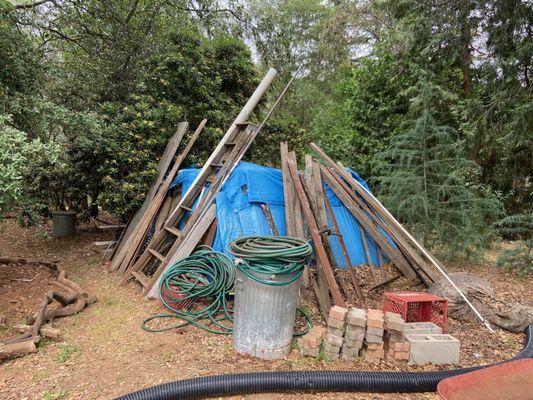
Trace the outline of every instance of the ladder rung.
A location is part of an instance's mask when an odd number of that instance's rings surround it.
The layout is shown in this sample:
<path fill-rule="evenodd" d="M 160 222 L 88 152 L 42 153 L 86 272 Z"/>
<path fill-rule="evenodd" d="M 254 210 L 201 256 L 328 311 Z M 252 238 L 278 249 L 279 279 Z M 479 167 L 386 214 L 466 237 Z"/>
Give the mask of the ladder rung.
<path fill-rule="evenodd" d="M 149 277 L 144 274 L 139 272 L 133 271 L 131 271 L 131 275 L 145 288 L 148 286 L 149 282 Z"/>
<path fill-rule="evenodd" d="M 223 164 L 221 163 L 211 163 L 210 165 L 213 167 L 217 167 L 219 168 L 223 166 Z"/>
<path fill-rule="evenodd" d="M 148 248 L 149 253 L 151 253 L 154 257 L 158 258 L 162 263 L 165 259 L 165 257 L 155 250 Z"/>
<path fill-rule="evenodd" d="M 234 142 L 227 142 L 223 145 L 230 146 L 234 146 L 238 143 Z"/>
<path fill-rule="evenodd" d="M 249 121 L 242 121 L 244 122 L 239 122 L 235 124 L 236 126 L 241 127 L 245 127 L 253 123 Z"/>
<path fill-rule="evenodd" d="M 193 209 L 188 207 L 184 205 L 180 205 L 180 208 L 184 209 L 191 212 L 193 211 Z"/>
<path fill-rule="evenodd" d="M 177 237 L 180 235 L 181 231 L 173 227 L 167 226 L 165 226 L 164 229 L 171 234 Z"/>

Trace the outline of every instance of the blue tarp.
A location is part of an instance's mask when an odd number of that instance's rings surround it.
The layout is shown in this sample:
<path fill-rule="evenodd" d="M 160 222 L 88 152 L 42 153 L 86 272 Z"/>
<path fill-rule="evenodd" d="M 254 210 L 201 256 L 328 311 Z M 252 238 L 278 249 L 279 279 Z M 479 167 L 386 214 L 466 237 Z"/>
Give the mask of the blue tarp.
<path fill-rule="evenodd" d="M 216 199 L 216 213 L 218 224 L 213 246 L 215 250 L 225 252 L 227 244 L 239 236 L 254 235 L 268 235 L 272 234 L 260 203 L 267 204 L 271 210 L 277 229 L 282 236 L 286 234 L 285 214 L 282 175 L 280 170 L 241 161 L 222 188 Z M 362 243 L 359 228 L 356 220 L 331 190 L 326 186 L 326 194 L 330 202 L 349 254 L 352 266 L 368 263 Z M 181 169 L 171 187 L 182 185 L 182 192 L 188 190 L 200 170 L 195 168 Z M 335 258 L 340 268 L 346 268 L 346 261 L 342 253 L 337 236 L 331 235 L 330 240 Z M 374 265 L 378 265 L 377 249 L 374 241 L 370 236 L 366 235 L 369 248 Z M 359 176 L 356 172 L 350 170 L 351 174 L 364 186 L 368 188 L 367 184 Z"/>

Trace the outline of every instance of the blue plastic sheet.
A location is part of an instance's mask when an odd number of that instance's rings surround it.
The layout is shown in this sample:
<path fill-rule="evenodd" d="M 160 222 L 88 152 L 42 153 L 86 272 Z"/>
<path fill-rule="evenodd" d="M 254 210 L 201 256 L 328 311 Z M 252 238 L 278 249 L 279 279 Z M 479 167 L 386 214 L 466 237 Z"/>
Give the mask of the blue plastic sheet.
<path fill-rule="evenodd" d="M 250 235 L 268 235 L 272 234 L 271 230 L 260 204 L 263 203 L 269 206 L 277 228 L 281 236 L 286 234 L 285 214 L 282 175 L 280 170 L 241 161 L 234 170 L 216 198 L 216 214 L 218 222 L 213 248 L 218 251 L 226 252 L 227 244 L 238 237 Z M 332 191 L 326 186 L 326 195 L 330 202 L 342 236 L 346 245 L 351 265 L 355 266 L 368 263 L 363 246 L 359 228 L 356 220 Z M 181 169 L 170 188 L 182 184 L 182 192 L 188 190 L 200 170 L 195 168 Z M 347 265 L 345 258 L 342 253 L 337 235 L 333 234 L 330 238 L 331 247 L 339 267 L 345 269 Z M 370 236 L 366 235 L 370 254 L 374 265 L 378 265 L 377 249 L 374 241 Z M 367 185 L 356 172 L 349 170 L 352 176 L 368 189 Z"/>

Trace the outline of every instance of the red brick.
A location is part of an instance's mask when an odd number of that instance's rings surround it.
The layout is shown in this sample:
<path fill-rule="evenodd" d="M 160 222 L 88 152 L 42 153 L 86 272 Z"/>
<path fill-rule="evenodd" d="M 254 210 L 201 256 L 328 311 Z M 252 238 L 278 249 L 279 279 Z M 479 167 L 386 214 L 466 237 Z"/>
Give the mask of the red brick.
<path fill-rule="evenodd" d="M 409 352 L 401 352 L 397 351 L 396 353 L 395 351 L 394 358 L 397 360 L 409 360 Z"/>
<path fill-rule="evenodd" d="M 382 343 L 367 343 L 367 348 L 371 350 L 383 349 L 384 347 L 383 341 Z"/>
<path fill-rule="evenodd" d="M 391 343 L 391 347 L 396 351 L 403 352 L 409 352 L 410 346 L 411 345 L 407 342 L 393 342 L 395 343 Z"/>
<path fill-rule="evenodd" d="M 385 320 L 372 317 L 369 317 L 367 320 L 367 327 L 382 328 L 384 327 L 384 321 Z"/>

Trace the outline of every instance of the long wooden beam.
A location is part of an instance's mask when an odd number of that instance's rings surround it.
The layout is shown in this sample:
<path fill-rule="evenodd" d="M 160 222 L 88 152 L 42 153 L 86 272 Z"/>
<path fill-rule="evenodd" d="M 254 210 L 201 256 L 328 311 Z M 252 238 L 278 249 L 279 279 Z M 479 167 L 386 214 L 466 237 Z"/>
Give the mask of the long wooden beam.
<path fill-rule="evenodd" d="M 309 202 L 297 171 L 297 167 L 292 160 L 288 159 L 288 168 L 298 196 L 313 242 L 316 254 L 323 268 L 334 303 L 339 306 L 344 307 L 344 303 L 332 269 L 324 247 L 317 223 L 311 210 Z"/>

